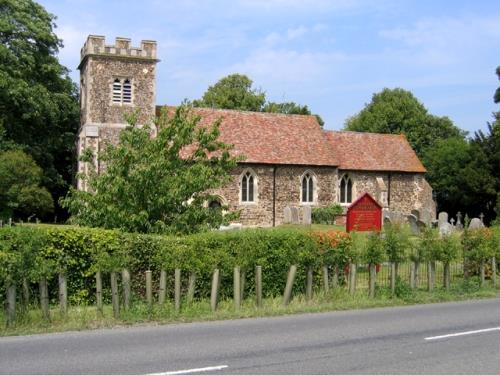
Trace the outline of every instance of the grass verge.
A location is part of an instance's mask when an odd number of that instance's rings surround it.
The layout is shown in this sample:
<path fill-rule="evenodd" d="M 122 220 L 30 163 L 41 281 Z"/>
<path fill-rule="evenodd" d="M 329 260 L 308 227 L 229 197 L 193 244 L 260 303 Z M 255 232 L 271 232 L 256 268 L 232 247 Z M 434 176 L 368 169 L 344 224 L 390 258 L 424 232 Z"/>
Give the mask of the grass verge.
<path fill-rule="evenodd" d="M 180 313 L 175 312 L 173 304 L 167 303 L 162 306 L 155 305 L 151 308 L 142 302 L 138 301 L 134 303 L 129 311 L 122 311 L 119 319 L 113 319 L 111 306 L 106 305 L 103 314 L 97 313 L 95 306 L 72 306 L 66 316 L 62 316 L 55 306 L 51 311 L 51 321 L 46 321 L 42 318 L 40 309 L 19 310 L 15 327 L 6 327 L 5 314 L 0 314 L 0 336 L 24 335 L 28 334 L 84 330 L 143 324 L 162 324 L 233 319 L 256 317 L 263 317 L 303 313 L 312 313 L 330 311 L 360 309 L 465 300 L 470 299 L 492 298 L 498 296 L 498 290 L 489 287 L 479 288 L 477 282 L 463 282 L 453 286 L 449 292 L 437 287 L 432 293 L 421 289 L 412 290 L 405 284 L 400 284 L 396 289 L 397 296 L 391 297 L 389 288 L 378 288 L 376 298 L 370 299 L 367 295 L 366 290 L 361 290 L 351 297 L 344 288 L 339 288 L 326 293 L 320 291 L 316 293 L 311 301 L 306 301 L 303 295 L 297 295 L 287 307 L 283 306 L 281 297 L 270 298 L 264 299 L 262 308 L 257 308 L 252 298 L 245 299 L 240 309 L 235 309 L 232 300 L 221 301 L 217 311 L 213 314 L 208 300 L 197 301 L 190 304 L 183 304 Z"/>

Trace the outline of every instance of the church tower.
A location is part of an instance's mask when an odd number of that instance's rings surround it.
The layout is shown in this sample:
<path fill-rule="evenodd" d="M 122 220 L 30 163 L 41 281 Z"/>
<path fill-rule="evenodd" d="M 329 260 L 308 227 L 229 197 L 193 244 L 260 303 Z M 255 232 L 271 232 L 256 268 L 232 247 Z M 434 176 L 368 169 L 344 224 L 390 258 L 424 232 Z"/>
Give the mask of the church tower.
<path fill-rule="evenodd" d="M 78 142 L 78 157 L 85 149 L 91 149 L 96 157 L 95 166 L 98 172 L 102 168 L 97 159 L 97 155 L 107 142 L 117 143 L 120 130 L 127 126 L 124 116 L 139 109 L 138 124 L 150 123 L 155 115 L 155 81 L 157 57 L 157 46 L 155 41 L 143 40 L 140 47 L 132 47 L 130 39 L 117 37 L 114 45 L 106 45 L 104 36 L 89 35 L 81 51 L 81 61 L 78 67 L 80 71 L 80 128 Z M 89 166 L 79 161 L 78 168 L 79 173 L 87 173 Z M 78 180 L 78 188 L 83 190 L 87 189 L 83 181 Z"/>

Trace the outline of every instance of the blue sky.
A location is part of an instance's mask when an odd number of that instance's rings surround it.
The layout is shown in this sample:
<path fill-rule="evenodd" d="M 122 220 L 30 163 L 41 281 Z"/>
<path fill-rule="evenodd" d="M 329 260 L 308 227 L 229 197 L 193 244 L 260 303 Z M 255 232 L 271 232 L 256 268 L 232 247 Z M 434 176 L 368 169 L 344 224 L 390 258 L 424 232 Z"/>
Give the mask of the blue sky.
<path fill-rule="evenodd" d="M 433 114 L 450 117 L 458 126 L 471 132 L 478 129 L 485 129 L 493 111 L 500 111 L 500 106 L 493 103 L 493 93 L 500 84 L 494 70 L 500 63 L 500 1 L 478 1 L 306 0 L 277 0 L 163 1 L 41 0 L 41 4 L 58 18 L 56 32 L 66 45 L 60 52 L 61 62 L 72 70 L 72 78 L 78 81 L 79 51 L 88 34 L 106 35 L 107 43 L 112 44 L 116 36 L 131 37 L 133 45 L 139 45 L 141 39 L 157 39 L 159 58 L 157 81 L 157 104 L 179 104 L 184 98 L 193 99 L 200 98 L 207 87 L 230 73 L 246 73 L 254 82 L 254 86 L 265 91 L 268 101 L 292 101 L 309 106 L 312 111 L 322 116 L 328 129 L 341 129 L 347 118 L 361 110 L 374 93 L 386 87 L 400 87 L 412 91 Z"/>

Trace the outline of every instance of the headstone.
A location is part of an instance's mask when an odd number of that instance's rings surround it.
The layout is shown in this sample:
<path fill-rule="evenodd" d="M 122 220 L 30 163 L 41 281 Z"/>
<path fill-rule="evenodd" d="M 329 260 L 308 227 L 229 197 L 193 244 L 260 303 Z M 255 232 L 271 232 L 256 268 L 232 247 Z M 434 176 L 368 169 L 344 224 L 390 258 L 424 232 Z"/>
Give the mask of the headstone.
<path fill-rule="evenodd" d="M 481 221 L 481 223 L 485 224 L 484 223 L 484 216 L 486 216 L 482 213 L 480 213 L 479 217 Z"/>
<path fill-rule="evenodd" d="M 442 224 L 447 223 L 448 223 L 448 213 L 444 212 L 440 212 L 438 216 L 438 227 L 441 227 Z"/>
<path fill-rule="evenodd" d="M 456 228 L 459 229 L 463 229 L 463 223 L 461 222 L 462 218 L 462 215 L 460 211 L 458 211 L 456 216 L 457 216 Z"/>
<path fill-rule="evenodd" d="M 387 215 L 385 215 L 384 218 L 383 223 L 384 227 L 390 228 L 390 227 L 392 224 L 391 218 Z"/>
<path fill-rule="evenodd" d="M 291 211 L 290 207 L 288 206 L 287 205 L 284 209 L 284 219 L 283 223 L 286 224 L 290 224 L 292 220 Z"/>
<path fill-rule="evenodd" d="M 471 230 L 475 230 L 479 229 L 484 228 L 484 225 L 479 218 L 472 218 L 469 225 L 468 229 Z"/>
<path fill-rule="evenodd" d="M 302 211 L 303 217 L 302 224 L 305 225 L 311 225 L 312 222 L 311 217 L 312 211 L 310 206 L 304 206 Z"/>
<path fill-rule="evenodd" d="M 428 225 L 428 224 L 423 221 L 419 220 L 417 221 L 417 225 L 421 233 Z"/>
<path fill-rule="evenodd" d="M 455 223 L 455 220 L 452 218 L 450 219 L 450 223 L 453 227 Z"/>
<path fill-rule="evenodd" d="M 298 208 L 296 207 L 291 207 L 291 223 L 294 224 L 299 224 L 299 217 Z"/>
<path fill-rule="evenodd" d="M 446 222 L 439 226 L 439 233 L 441 237 L 450 235 L 452 231 L 453 227 L 452 228 L 451 224 Z"/>
<path fill-rule="evenodd" d="M 417 219 L 418 220 L 422 219 L 421 218 L 420 211 L 415 209 L 413 210 L 411 210 L 411 214 L 415 216 Z"/>
<path fill-rule="evenodd" d="M 417 224 L 418 219 L 417 218 L 415 215 L 411 214 L 409 215 L 407 215 L 407 220 L 409 224 L 413 235 L 418 235 L 420 234 L 420 230 Z"/>

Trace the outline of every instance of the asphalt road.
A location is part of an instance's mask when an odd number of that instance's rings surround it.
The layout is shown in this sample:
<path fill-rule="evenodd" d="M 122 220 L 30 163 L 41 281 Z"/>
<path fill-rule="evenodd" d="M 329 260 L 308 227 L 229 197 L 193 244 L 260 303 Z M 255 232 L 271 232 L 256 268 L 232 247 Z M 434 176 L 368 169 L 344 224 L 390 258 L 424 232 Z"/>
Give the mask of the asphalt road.
<path fill-rule="evenodd" d="M 184 373 L 213 375 L 240 374 L 480 374 L 500 374 L 500 299 L 466 302 L 288 316 L 271 318 L 112 329 L 106 330 L 0 338 L 0 374 L 107 374 L 133 375 L 156 374 L 171 375 Z"/>

